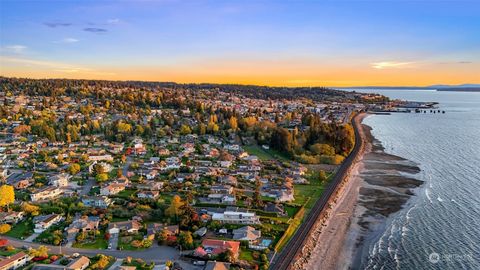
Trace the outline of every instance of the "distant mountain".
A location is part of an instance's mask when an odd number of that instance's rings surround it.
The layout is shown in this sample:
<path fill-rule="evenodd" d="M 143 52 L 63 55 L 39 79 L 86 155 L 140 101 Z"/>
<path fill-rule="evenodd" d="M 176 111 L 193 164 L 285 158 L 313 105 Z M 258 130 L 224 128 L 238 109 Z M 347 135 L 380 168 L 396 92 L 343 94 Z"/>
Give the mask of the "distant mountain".
<path fill-rule="evenodd" d="M 450 91 L 459 90 L 470 91 L 474 90 L 476 91 L 480 88 L 480 84 L 471 84 L 451 85 L 439 84 L 437 85 L 432 85 L 420 87 L 418 86 L 368 86 L 346 87 L 332 87 L 330 88 L 337 89 L 371 89 L 373 90 L 378 89 L 382 89 L 386 90 L 391 89 L 400 89 L 419 90 L 423 89 L 444 90 L 444 89 Z"/>
<path fill-rule="evenodd" d="M 434 88 L 438 89 L 445 88 L 457 88 L 455 89 L 462 88 L 480 88 L 480 84 L 468 84 L 454 85 L 450 85 L 438 84 L 440 85 L 435 85 L 427 86 L 427 88 Z"/>

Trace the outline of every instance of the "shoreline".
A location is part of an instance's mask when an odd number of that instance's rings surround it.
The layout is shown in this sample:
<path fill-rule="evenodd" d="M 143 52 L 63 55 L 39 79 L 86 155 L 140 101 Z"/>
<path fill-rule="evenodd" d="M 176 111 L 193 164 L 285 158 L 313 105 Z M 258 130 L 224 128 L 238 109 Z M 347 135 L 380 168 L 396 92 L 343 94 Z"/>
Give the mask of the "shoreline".
<path fill-rule="evenodd" d="M 308 270 L 327 269 L 355 269 L 360 268 L 368 254 L 368 249 L 371 243 L 377 240 L 383 231 L 387 218 L 392 214 L 400 211 L 414 194 L 413 190 L 424 183 L 410 176 L 420 171 L 417 165 L 403 158 L 385 153 L 380 141 L 372 136 L 370 127 L 362 123 L 366 115 L 360 120 L 361 126 L 361 135 L 364 146 L 349 174 L 344 188 L 336 199 L 336 203 L 331 209 L 331 213 L 318 233 L 317 244 L 313 250 L 306 266 Z"/>

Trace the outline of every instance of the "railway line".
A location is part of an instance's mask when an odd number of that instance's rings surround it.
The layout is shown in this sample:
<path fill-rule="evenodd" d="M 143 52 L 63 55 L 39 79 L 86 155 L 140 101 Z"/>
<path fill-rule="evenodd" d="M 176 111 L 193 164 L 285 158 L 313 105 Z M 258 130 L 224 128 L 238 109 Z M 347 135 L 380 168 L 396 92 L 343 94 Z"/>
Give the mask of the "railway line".
<path fill-rule="evenodd" d="M 358 121 L 360 113 L 352 118 L 351 122 L 354 129 L 355 139 L 355 143 L 354 148 L 341 165 L 332 180 L 330 181 L 322 195 L 317 201 L 305 220 L 300 226 L 297 231 L 280 253 L 272 263 L 269 269 L 276 270 L 290 270 L 292 265 L 298 256 L 305 243 L 306 239 L 308 238 L 315 223 L 322 212 L 328 205 L 328 202 L 337 189 L 339 185 L 347 174 L 361 150 L 363 142 L 362 138 L 360 136 L 361 123 Z"/>

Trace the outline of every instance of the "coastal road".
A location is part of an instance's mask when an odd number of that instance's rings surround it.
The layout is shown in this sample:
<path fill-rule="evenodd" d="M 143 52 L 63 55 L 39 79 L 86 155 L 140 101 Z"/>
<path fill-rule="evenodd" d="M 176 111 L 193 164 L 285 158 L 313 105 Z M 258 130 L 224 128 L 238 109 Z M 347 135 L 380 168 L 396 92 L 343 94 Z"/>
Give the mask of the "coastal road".
<path fill-rule="evenodd" d="M 40 246 L 46 246 L 50 251 L 52 253 L 71 255 L 75 253 L 88 256 L 94 256 L 97 254 L 103 254 L 114 257 L 118 259 L 123 259 L 127 257 L 140 258 L 148 262 L 152 261 L 156 263 L 164 263 L 168 260 L 174 261 L 179 259 L 180 255 L 179 251 L 174 248 L 166 246 L 152 246 L 151 248 L 139 251 L 128 251 L 89 249 L 72 248 L 63 246 L 62 247 L 36 243 L 33 243 L 16 239 L 11 237 L 2 236 L 2 238 L 9 239 L 9 244 L 17 248 L 22 248 L 26 246 L 34 248 L 38 248 Z"/>
<path fill-rule="evenodd" d="M 293 264 L 298 258 L 302 249 L 305 245 L 305 241 L 310 235 L 313 226 L 321 214 L 323 210 L 328 204 L 329 199 L 335 192 L 338 186 L 343 180 L 359 154 L 363 146 L 363 140 L 361 137 L 361 124 L 359 119 L 361 119 L 361 114 L 358 114 L 351 119 L 355 134 L 355 145 L 353 150 L 340 166 L 337 172 L 313 207 L 309 214 L 304 221 L 299 227 L 297 231 L 284 248 L 281 253 L 276 255 L 269 269 L 276 270 L 282 270 L 293 269 Z"/>

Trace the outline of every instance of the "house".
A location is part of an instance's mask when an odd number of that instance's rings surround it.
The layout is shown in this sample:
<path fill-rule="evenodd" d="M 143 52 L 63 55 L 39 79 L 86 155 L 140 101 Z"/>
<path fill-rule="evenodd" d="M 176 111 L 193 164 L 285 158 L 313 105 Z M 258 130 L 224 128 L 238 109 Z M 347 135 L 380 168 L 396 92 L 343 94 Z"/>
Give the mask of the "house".
<path fill-rule="evenodd" d="M 96 168 L 96 167 L 100 167 L 103 172 L 107 173 L 112 171 L 113 170 L 113 166 L 109 164 L 104 162 L 100 162 L 94 161 L 88 168 L 89 173 L 94 173 Z"/>
<path fill-rule="evenodd" d="M 201 246 L 194 250 L 194 255 L 202 257 L 206 256 L 217 255 L 226 252 L 228 249 L 232 252 L 235 259 L 238 258 L 240 247 L 240 242 L 236 241 L 229 241 L 213 239 L 204 239 L 201 244 Z"/>
<path fill-rule="evenodd" d="M 62 218 L 63 217 L 57 214 L 49 214 L 51 215 L 46 215 L 38 216 L 34 217 L 33 221 L 34 223 L 34 232 L 37 233 L 41 233 L 60 221 L 61 221 Z"/>
<path fill-rule="evenodd" d="M 260 224 L 259 217 L 254 213 L 246 212 L 230 211 L 226 211 L 222 213 L 213 213 L 212 218 L 212 220 L 222 222 L 220 223 L 242 224 Z"/>
<path fill-rule="evenodd" d="M 24 252 L 22 251 L 11 256 L 7 257 L 4 258 L 0 257 L 0 270 L 14 270 L 20 268 L 24 266 L 29 262 L 31 257 Z"/>
<path fill-rule="evenodd" d="M 69 180 L 72 176 L 68 174 L 64 173 L 59 173 L 61 174 L 58 174 L 51 176 L 49 180 L 49 184 L 56 187 L 63 187 L 68 186 L 68 182 Z"/>
<path fill-rule="evenodd" d="M 108 161 L 113 162 L 113 160 L 114 160 L 112 155 L 108 154 L 104 155 L 90 155 L 89 157 L 89 161 Z"/>
<path fill-rule="evenodd" d="M 201 228 L 194 232 L 193 234 L 199 236 L 199 237 L 203 237 L 208 231 L 209 230 L 205 227 L 201 227 Z"/>
<path fill-rule="evenodd" d="M 26 172 L 24 173 L 12 173 L 7 179 L 7 184 L 11 185 L 16 189 L 24 189 L 33 185 L 34 184 L 33 173 L 34 172 Z"/>
<path fill-rule="evenodd" d="M 234 186 L 237 186 L 237 180 L 234 176 L 228 175 L 226 176 L 222 176 L 218 177 L 218 182 L 222 184 Z"/>
<path fill-rule="evenodd" d="M 154 199 L 158 198 L 160 194 L 159 191 L 150 191 L 146 190 L 148 191 L 140 191 L 137 193 L 137 197 L 143 199 Z"/>
<path fill-rule="evenodd" d="M 159 191 L 163 188 L 164 183 L 162 182 L 150 181 L 146 181 L 143 183 L 137 184 L 136 187 L 137 189 L 142 190 Z"/>
<path fill-rule="evenodd" d="M 254 243 L 255 241 L 261 237 L 261 231 L 257 230 L 253 227 L 249 226 L 245 226 L 240 228 L 239 229 L 233 230 L 233 238 L 234 240 L 247 241 L 250 243 Z"/>
<path fill-rule="evenodd" d="M 135 220 L 128 220 L 130 221 L 114 222 L 109 224 L 108 231 L 111 234 L 117 234 L 121 232 L 119 231 L 124 231 L 130 233 L 137 233 L 142 226 L 143 225 L 139 222 Z"/>
<path fill-rule="evenodd" d="M 147 235 L 150 236 L 155 236 L 155 234 L 163 232 L 165 230 L 167 234 L 167 236 L 174 236 L 178 234 L 179 234 L 179 226 L 177 225 L 166 226 L 166 225 L 159 223 L 152 223 L 147 226 Z"/>
<path fill-rule="evenodd" d="M 229 263 L 213 261 L 208 261 L 206 265 L 204 270 L 229 270 L 231 264 Z"/>
<path fill-rule="evenodd" d="M 275 213 L 278 215 L 283 216 L 287 215 L 286 211 L 285 211 L 283 206 L 282 204 L 274 203 L 267 203 L 264 207 L 264 211 L 266 212 Z"/>
<path fill-rule="evenodd" d="M 34 192 L 30 194 L 31 200 L 33 202 L 44 200 L 49 200 L 53 199 L 57 197 L 63 193 L 63 191 L 57 187 L 49 186 L 38 189 Z"/>
<path fill-rule="evenodd" d="M 85 206 L 90 207 L 101 208 L 105 209 L 106 208 L 112 203 L 111 199 L 105 196 L 101 196 L 103 197 L 88 197 L 82 198 L 82 202 L 84 205 Z"/>
<path fill-rule="evenodd" d="M 212 185 L 210 189 L 212 193 L 225 194 L 232 194 L 233 192 L 233 188 L 232 186 L 224 185 Z"/>
<path fill-rule="evenodd" d="M 125 184 L 116 182 L 112 182 L 104 186 L 100 189 L 100 194 L 105 196 L 118 194 L 120 192 L 124 190 L 125 190 L 126 186 Z"/>
<path fill-rule="evenodd" d="M 13 211 L 9 212 L 0 212 L 0 223 L 15 224 L 23 219 L 24 215 L 24 212 L 22 211 L 19 212 Z"/>
<path fill-rule="evenodd" d="M 71 234 L 75 234 L 81 232 L 86 232 L 94 230 L 97 230 L 99 226 L 99 218 L 94 216 L 77 216 L 74 221 L 70 224 L 68 228 L 65 229 L 67 233 Z"/>
<path fill-rule="evenodd" d="M 90 264 L 90 260 L 88 257 L 84 256 L 79 256 L 81 257 L 76 258 L 71 261 L 66 265 L 58 264 L 37 264 L 33 266 L 32 270 L 85 270 Z"/>
<path fill-rule="evenodd" d="M 208 203 L 214 203 L 231 205 L 235 205 L 236 203 L 236 198 L 234 195 L 228 194 L 212 193 L 214 194 L 209 194 L 206 201 Z"/>

